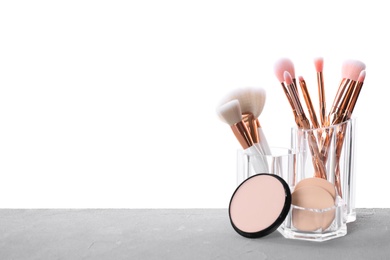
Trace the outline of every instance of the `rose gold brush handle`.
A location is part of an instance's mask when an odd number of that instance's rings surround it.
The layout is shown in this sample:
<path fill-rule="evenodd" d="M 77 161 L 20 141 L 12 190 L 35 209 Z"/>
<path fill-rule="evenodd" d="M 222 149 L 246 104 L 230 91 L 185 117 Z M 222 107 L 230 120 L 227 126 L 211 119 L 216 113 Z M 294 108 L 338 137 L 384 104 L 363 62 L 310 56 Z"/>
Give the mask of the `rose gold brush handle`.
<path fill-rule="evenodd" d="M 317 117 L 315 112 L 314 107 L 312 103 L 310 95 L 308 91 L 306 83 L 303 77 L 299 77 L 299 82 L 303 95 L 305 102 L 307 106 L 307 110 L 309 113 L 313 127 L 314 128 L 319 128 L 319 125 Z"/>
<path fill-rule="evenodd" d="M 312 103 L 310 95 L 305 81 L 303 77 L 301 76 L 299 76 L 299 82 L 303 95 L 307 108 L 307 110 L 309 113 L 310 118 L 314 129 L 319 129 L 320 127 L 320 125 L 317 118 L 314 107 Z M 321 140 L 322 136 L 322 131 L 318 130 L 317 131 L 317 135 L 319 140 Z"/>
<path fill-rule="evenodd" d="M 340 159 L 344 141 L 345 135 L 346 126 L 347 125 L 343 124 L 337 134 L 336 148 L 336 152 L 335 160 L 336 158 L 335 167 L 335 183 L 336 189 L 341 198 L 342 196 L 343 198 L 342 194 L 341 182 L 340 175 Z"/>
<path fill-rule="evenodd" d="M 345 137 L 346 130 L 346 126 L 345 124 L 341 126 L 341 130 L 337 132 L 336 152 L 336 156 L 335 179 L 335 186 L 341 198 L 342 196 L 342 192 L 340 176 L 340 159 L 343 146 Z M 350 120 L 359 95 L 362 88 L 365 75 L 365 71 L 362 72 L 351 93 L 348 98 L 345 102 L 346 111 L 342 120 L 345 121 Z"/>
<path fill-rule="evenodd" d="M 301 128 L 302 128 L 302 126 L 299 118 L 295 108 L 294 104 L 286 86 L 284 83 L 281 83 L 281 85 L 286 96 L 290 105 L 294 116 L 294 120 L 298 127 Z"/>
<path fill-rule="evenodd" d="M 326 109 L 325 92 L 323 76 L 322 72 L 317 72 L 318 91 L 319 93 L 319 103 L 320 119 L 322 127 L 324 127 L 326 123 L 327 119 L 326 118 Z"/>
<path fill-rule="evenodd" d="M 315 177 L 324 178 L 322 179 L 327 179 L 327 177 L 325 165 L 320 153 L 315 135 L 314 135 L 312 130 L 310 130 L 310 126 L 308 120 L 306 119 L 302 119 L 302 124 L 307 131 L 308 137 L 308 141 L 309 149 L 311 153 L 312 157 L 312 161 L 315 172 Z M 309 126 L 309 128 L 305 127 Z"/>
<path fill-rule="evenodd" d="M 344 78 L 341 82 L 337 92 L 331 109 L 327 118 L 327 126 L 332 126 L 344 122 L 348 118 L 351 113 L 347 111 L 350 103 L 353 99 L 355 86 L 357 82 L 353 80 Z M 328 151 L 333 133 L 333 128 L 326 128 L 321 138 L 320 143 L 320 152 L 325 162 L 328 156 Z"/>

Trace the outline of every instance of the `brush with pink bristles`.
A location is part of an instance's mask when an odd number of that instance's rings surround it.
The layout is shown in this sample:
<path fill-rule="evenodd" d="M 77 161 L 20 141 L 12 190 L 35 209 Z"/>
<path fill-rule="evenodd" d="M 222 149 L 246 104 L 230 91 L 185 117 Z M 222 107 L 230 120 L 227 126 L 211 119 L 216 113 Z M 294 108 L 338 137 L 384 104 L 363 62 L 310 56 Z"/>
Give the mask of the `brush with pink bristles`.
<path fill-rule="evenodd" d="M 364 63 L 358 60 L 346 60 L 342 66 L 342 78 L 336 95 L 330 111 L 328 116 L 327 125 L 332 125 L 336 124 L 341 123 L 346 116 L 348 104 L 352 96 L 353 91 L 354 87 L 358 80 L 360 74 L 366 67 Z"/>
<path fill-rule="evenodd" d="M 317 74 L 318 91 L 319 97 L 319 110 L 321 126 L 324 127 L 326 124 L 326 104 L 325 91 L 323 75 L 323 62 L 324 64 L 323 58 L 319 57 L 314 59 L 314 63 Z"/>
<path fill-rule="evenodd" d="M 332 126 L 343 122 L 351 117 L 351 111 L 348 111 L 348 107 L 352 108 L 351 107 L 354 99 L 353 97 L 356 96 L 356 100 L 359 92 L 355 92 L 355 86 L 362 85 L 358 83 L 359 77 L 366 67 L 364 63 L 358 60 L 346 60 L 342 66 L 342 78 L 331 108 L 329 113 L 327 117 L 327 126 Z M 333 129 L 329 128 L 326 135 L 321 138 L 320 143 L 321 150 L 320 153 L 326 161 L 328 150 L 330 145 L 332 133 Z M 363 74 L 365 77 L 365 72 Z"/>
<path fill-rule="evenodd" d="M 347 120 L 351 117 L 361 90 L 366 76 L 366 71 L 364 70 L 363 69 L 360 73 L 351 96 L 351 98 L 347 106 L 347 115 L 345 119 L 343 120 Z"/>
<path fill-rule="evenodd" d="M 295 67 L 293 63 L 290 59 L 286 58 L 281 58 L 275 63 L 274 70 L 276 77 L 280 80 L 278 81 L 283 82 L 284 80 L 284 72 L 287 71 L 291 76 L 294 87 L 297 89 L 297 85 L 295 75 Z"/>
<path fill-rule="evenodd" d="M 299 127 L 302 127 L 294 102 L 292 98 L 292 95 L 289 90 L 288 87 L 285 82 L 285 78 L 284 76 L 286 71 L 290 74 L 292 83 L 292 89 L 296 89 L 296 85 L 294 85 L 294 81 L 295 69 L 293 64 L 291 60 L 286 58 L 282 58 L 275 63 L 274 68 L 274 73 L 276 77 L 279 81 L 290 105 L 294 116 L 294 119 L 296 123 Z"/>
<path fill-rule="evenodd" d="M 310 129 L 310 124 L 306 116 L 303 108 L 299 98 L 298 93 L 295 89 L 293 79 L 291 75 L 288 71 L 284 71 L 284 80 L 286 84 L 293 104 L 296 112 L 298 116 L 298 119 L 300 123 L 300 126 L 305 129 Z"/>

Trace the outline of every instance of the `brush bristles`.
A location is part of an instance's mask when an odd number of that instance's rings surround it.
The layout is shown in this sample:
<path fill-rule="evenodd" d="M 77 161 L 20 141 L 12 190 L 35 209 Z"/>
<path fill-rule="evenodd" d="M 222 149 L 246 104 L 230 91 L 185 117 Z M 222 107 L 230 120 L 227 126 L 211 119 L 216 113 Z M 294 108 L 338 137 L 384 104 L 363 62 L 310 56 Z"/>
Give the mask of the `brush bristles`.
<path fill-rule="evenodd" d="M 259 117 L 263 110 L 265 105 L 266 99 L 266 93 L 265 89 L 261 88 L 257 87 L 259 88 L 253 88 L 252 91 L 252 111 L 251 111 L 255 117 Z"/>
<path fill-rule="evenodd" d="M 222 105 L 217 108 L 217 114 L 219 115 L 220 119 L 226 123 L 231 126 L 241 121 L 242 119 L 240 104 L 238 100 L 234 99 L 234 100 L 229 101 Z"/>
<path fill-rule="evenodd" d="M 315 68 L 317 72 L 322 72 L 323 70 L 323 58 L 321 57 L 317 57 L 319 58 L 315 58 L 314 61 Z"/>
<path fill-rule="evenodd" d="M 247 109 L 246 104 L 249 103 L 250 97 L 249 92 L 249 88 L 244 87 L 242 88 L 237 88 L 231 91 L 226 95 L 223 98 L 220 102 L 220 105 L 222 105 L 232 100 L 236 99 L 239 101 L 242 113 L 243 111 L 244 113 Z"/>
<path fill-rule="evenodd" d="M 357 81 L 363 83 L 365 79 L 366 75 L 366 71 L 364 70 L 363 69 L 360 73 Z"/>
<path fill-rule="evenodd" d="M 364 63 L 358 60 L 347 60 L 343 63 L 342 68 L 342 78 L 349 79 L 356 81 L 358 80 L 360 72 L 363 70 L 365 70 L 366 67 Z"/>
<path fill-rule="evenodd" d="M 256 118 L 259 117 L 264 107 L 266 95 L 264 89 L 260 87 L 241 87 L 243 88 L 238 88 L 232 91 L 225 96 L 220 103 L 221 105 L 232 100 L 237 99 L 240 105 L 241 111 L 243 114 L 248 113 L 252 113 Z"/>
<path fill-rule="evenodd" d="M 279 82 L 283 82 L 284 80 L 284 72 L 287 71 L 288 71 L 294 80 L 295 76 L 295 70 L 293 62 L 289 59 L 285 58 L 282 58 L 275 63 L 274 68 L 274 72 Z"/>
<path fill-rule="evenodd" d="M 287 85 L 289 85 L 293 83 L 292 79 L 292 75 L 287 71 L 285 71 L 284 74 L 284 79 Z"/>

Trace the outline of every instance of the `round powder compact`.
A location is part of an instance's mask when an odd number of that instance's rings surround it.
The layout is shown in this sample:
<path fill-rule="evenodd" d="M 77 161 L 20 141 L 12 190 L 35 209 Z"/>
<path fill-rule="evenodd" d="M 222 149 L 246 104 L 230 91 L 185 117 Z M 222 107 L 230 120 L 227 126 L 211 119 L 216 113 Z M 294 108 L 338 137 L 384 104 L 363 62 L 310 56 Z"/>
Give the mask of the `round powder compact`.
<path fill-rule="evenodd" d="M 282 223 L 286 217 L 290 209 L 291 203 L 291 193 L 288 184 L 279 176 L 271 174 L 256 174 L 247 179 L 240 184 L 232 195 L 229 206 L 229 215 L 231 223 L 236 232 L 245 237 L 252 238 L 257 238 L 265 236 L 276 230 Z"/>

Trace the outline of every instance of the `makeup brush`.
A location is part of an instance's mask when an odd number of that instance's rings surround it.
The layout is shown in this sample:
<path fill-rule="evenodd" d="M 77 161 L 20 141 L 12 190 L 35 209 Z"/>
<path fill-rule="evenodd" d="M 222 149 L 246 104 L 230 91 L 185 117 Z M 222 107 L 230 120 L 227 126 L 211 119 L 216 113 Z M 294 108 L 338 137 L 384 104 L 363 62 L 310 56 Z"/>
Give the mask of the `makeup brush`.
<path fill-rule="evenodd" d="M 314 59 L 314 63 L 317 74 L 318 91 L 319 97 L 319 106 L 320 118 L 321 126 L 324 127 L 326 123 L 326 105 L 325 92 L 323 74 L 323 58 L 319 57 L 321 58 L 316 58 Z"/>
<path fill-rule="evenodd" d="M 262 158 L 262 154 L 259 149 L 255 146 L 249 131 L 246 125 L 242 119 L 242 114 L 240 105 L 239 100 L 235 99 L 225 103 L 221 105 L 217 108 L 217 113 L 222 121 L 228 124 L 231 128 L 235 136 L 246 154 L 256 156 L 250 156 L 254 158 L 253 159 L 251 164 L 256 172 L 257 173 L 268 173 L 268 167 L 263 163 Z"/>
<path fill-rule="evenodd" d="M 259 144 L 262 154 L 268 155 L 272 153 L 271 152 L 267 140 L 265 136 L 262 128 L 260 124 L 259 117 L 263 110 L 265 103 L 266 97 L 266 93 L 264 89 L 260 87 L 245 87 L 241 88 L 237 88 L 226 95 L 223 99 L 221 103 L 224 103 L 231 100 L 236 99 L 239 101 L 241 109 L 243 120 L 246 124 L 255 145 Z"/>
<path fill-rule="evenodd" d="M 364 63 L 358 60 L 347 60 L 343 63 L 342 70 L 342 79 L 341 81 L 333 103 L 330 111 L 328 117 L 328 126 L 336 124 L 341 123 L 344 118 L 347 111 L 347 107 L 352 95 L 354 86 L 356 84 L 360 74 L 366 67 Z"/>
<path fill-rule="evenodd" d="M 241 108 L 238 99 L 233 100 L 229 101 L 222 105 L 217 108 L 217 113 L 222 121 L 228 124 L 231 128 L 235 136 L 243 149 L 246 149 L 253 146 L 253 141 L 248 129 L 245 124 L 242 120 Z"/>
<path fill-rule="evenodd" d="M 298 116 L 298 119 L 302 128 L 307 129 L 311 129 L 309 121 L 306 116 L 298 95 L 297 91 L 295 89 L 293 81 L 291 74 L 287 71 L 284 71 L 284 80 L 291 98 L 293 105 Z"/>
<path fill-rule="evenodd" d="M 286 71 L 290 73 L 294 86 L 297 90 L 297 87 L 295 75 L 295 68 L 293 63 L 290 59 L 286 58 L 280 58 L 275 64 L 274 70 L 277 77 L 280 81 L 283 81 L 284 75 L 284 71 Z"/>
<path fill-rule="evenodd" d="M 274 73 L 276 77 L 279 81 L 290 105 L 294 116 L 294 119 L 298 127 L 302 127 L 295 107 L 293 102 L 292 97 L 285 83 L 284 74 L 285 71 L 289 72 L 291 76 L 291 71 L 294 75 L 295 71 L 293 64 L 289 59 L 284 58 L 277 61 L 274 66 Z M 294 82 L 293 78 L 291 82 Z"/>
<path fill-rule="evenodd" d="M 362 70 L 359 75 L 358 79 L 353 92 L 351 96 L 351 98 L 347 106 L 347 112 L 348 116 L 347 116 L 346 120 L 350 118 L 355 107 L 356 103 L 365 80 L 366 75 L 366 71 L 364 70 Z"/>
<path fill-rule="evenodd" d="M 309 116 L 310 116 L 313 128 L 318 128 L 320 127 L 318 121 L 313 105 L 311 99 L 310 95 L 308 91 L 306 83 L 303 77 L 301 76 L 299 76 L 299 84 L 301 88 L 305 102 L 307 107 L 307 111 L 309 112 Z"/>

